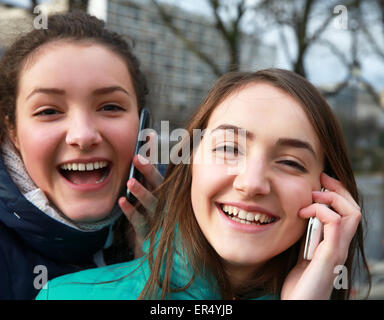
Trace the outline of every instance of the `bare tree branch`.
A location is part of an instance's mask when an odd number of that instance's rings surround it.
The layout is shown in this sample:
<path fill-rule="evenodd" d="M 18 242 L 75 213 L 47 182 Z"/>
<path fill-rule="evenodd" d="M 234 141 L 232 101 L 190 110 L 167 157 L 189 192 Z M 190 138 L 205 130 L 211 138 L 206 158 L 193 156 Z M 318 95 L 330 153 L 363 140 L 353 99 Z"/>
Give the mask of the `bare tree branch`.
<path fill-rule="evenodd" d="M 214 26 L 223 39 L 226 46 L 229 60 L 228 65 L 224 68 L 218 66 L 216 62 L 216 57 L 207 55 L 201 50 L 199 46 L 188 39 L 184 31 L 177 27 L 173 22 L 173 18 L 159 2 L 158 0 L 151 0 L 155 6 L 163 22 L 174 34 L 178 39 L 182 41 L 186 48 L 198 57 L 202 61 L 209 66 L 215 75 L 220 75 L 225 72 L 238 70 L 240 66 L 240 49 L 239 51 L 242 35 L 241 28 L 241 24 L 246 12 L 250 9 L 246 5 L 246 0 L 238 0 L 236 6 L 228 7 L 223 5 L 223 0 L 206 0 L 210 8 L 211 8 L 214 19 Z M 227 22 L 221 14 L 224 9 L 232 17 Z"/>
<path fill-rule="evenodd" d="M 228 69 L 229 71 L 233 71 L 238 70 L 240 63 L 239 46 L 241 39 L 240 23 L 247 9 L 245 4 L 245 0 L 242 0 L 237 3 L 236 10 L 236 14 L 234 19 L 228 23 L 229 27 L 226 26 L 223 20 L 220 15 L 221 3 L 219 0 L 207 0 L 212 10 L 212 12 L 215 18 L 217 30 L 222 34 L 228 48 L 229 55 L 230 59 Z"/>
<path fill-rule="evenodd" d="M 178 39 L 182 41 L 184 45 L 188 50 L 194 54 L 202 61 L 207 64 L 215 75 L 219 76 L 223 73 L 219 66 L 214 62 L 214 58 L 209 56 L 199 49 L 199 47 L 187 38 L 181 30 L 174 25 L 172 16 L 168 14 L 164 8 L 155 0 L 151 0 L 154 5 L 155 5 L 160 16 L 165 25 L 171 30 Z"/>
<path fill-rule="evenodd" d="M 344 88 L 348 86 L 350 77 L 350 74 L 348 74 L 346 78 L 342 81 L 336 85 L 336 87 L 331 90 L 322 90 L 322 93 L 326 98 L 338 95 Z"/>
<path fill-rule="evenodd" d="M 280 40 L 283 46 L 283 49 L 285 53 L 286 57 L 291 65 L 295 64 L 294 63 L 293 58 L 292 60 L 291 55 L 290 53 L 287 39 L 284 32 L 283 28 L 279 28 L 279 30 L 278 31 Z"/>
<path fill-rule="evenodd" d="M 334 19 L 333 12 L 330 12 L 330 13 L 327 18 L 327 20 L 326 18 L 320 27 L 319 27 L 307 41 L 310 43 L 314 42 L 319 39 L 321 35 L 327 28 L 333 19 Z"/>
<path fill-rule="evenodd" d="M 375 88 L 371 85 L 369 81 L 362 77 L 359 78 L 359 79 L 367 91 L 371 96 L 377 106 L 384 112 L 384 107 L 381 103 L 381 99 L 379 94 L 376 92 Z"/>
<path fill-rule="evenodd" d="M 384 59 L 384 49 L 381 49 L 378 44 L 377 42 L 371 33 L 371 31 L 366 27 L 365 23 L 362 23 L 360 27 L 361 27 L 361 31 L 363 32 L 370 44 L 375 53 L 383 59 Z M 383 25 L 384 27 L 384 24 Z"/>
<path fill-rule="evenodd" d="M 293 2 L 289 5 L 283 6 L 280 1 L 274 0 L 264 0 L 260 8 L 264 9 L 264 12 L 276 22 L 280 26 L 280 34 L 279 34 L 287 59 L 291 62 L 293 70 L 306 78 L 306 73 L 304 60 L 310 46 L 320 40 L 322 35 L 326 30 L 334 18 L 332 4 L 328 7 L 327 12 L 329 13 L 316 30 L 311 33 L 309 26 L 316 6 L 322 2 L 319 0 L 304 0 L 303 8 L 297 6 L 295 7 Z M 292 30 L 296 40 L 296 51 L 297 53 L 295 57 L 291 57 L 288 48 L 287 41 L 284 35 L 284 31 L 281 30 L 284 26 L 288 26 Z M 351 0 L 347 2 L 343 1 L 346 6 L 351 5 L 359 0 Z"/>
<path fill-rule="evenodd" d="M 220 6 L 220 1 L 216 0 L 208 0 L 208 4 L 211 6 L 212 12 L 213 13 L 216 20 L 216 27 L 222 34 L 224 38 L 228 40 L 230 37 L 229 33 L 224 23 L 219 14 Z"/>
<path fill-rule="evenodd" d="M 338 58 L 342 65 L 343 65 L 349 69 L 350 69 L 350 63 L 347 57 L 344 53 L 344 52 L 339 49 L 335 44 L 330 41 L 326 39 L 320 39 L 316 42 L 320 45 L 322 45 L 328 47 L 333 54 Z"/>

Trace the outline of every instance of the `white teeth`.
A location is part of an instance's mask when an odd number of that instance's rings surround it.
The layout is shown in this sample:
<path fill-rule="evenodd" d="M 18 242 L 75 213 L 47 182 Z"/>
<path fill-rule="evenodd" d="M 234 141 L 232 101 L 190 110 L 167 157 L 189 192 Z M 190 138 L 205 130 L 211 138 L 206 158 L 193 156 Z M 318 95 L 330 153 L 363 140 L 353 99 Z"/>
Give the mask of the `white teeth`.
<path fill-rule="evenodd" d="M 242 210 L 240 210 L 238 214 L 238 217 L 241 219 L 246 219 L 247 213 L 246 211 Z"/>
<path fill-rule="evenodd" d="M 274 221 L 275 220 L 274 218 L 264 214 L 248 212 L 242 209 L 240 209 L 236 207 L 228 205 L 222 205 L 222 210 L 230 216 L 231 216 L 231 219 L 237 222 L 245 224 L 251 224 L 251 222 L 255 222 L 260 224 L 263 223 L 270 223 Z"/>
<path fill-rule="evenodd" d="M 82 163 L 67 163 L 60 166 L 61 169 L 65 170 L 84 171 L 90 171 L 107 167 L 108 163 L 107 161 L 94 161 L 96 162 Z"/>
<path fill-rule="evenodd" d="M 246 218 L 246 220 L 250 221 L 254 221 L 254 216 L 255 218 L 254 214 L 250 213 L 247 213 Z"/>

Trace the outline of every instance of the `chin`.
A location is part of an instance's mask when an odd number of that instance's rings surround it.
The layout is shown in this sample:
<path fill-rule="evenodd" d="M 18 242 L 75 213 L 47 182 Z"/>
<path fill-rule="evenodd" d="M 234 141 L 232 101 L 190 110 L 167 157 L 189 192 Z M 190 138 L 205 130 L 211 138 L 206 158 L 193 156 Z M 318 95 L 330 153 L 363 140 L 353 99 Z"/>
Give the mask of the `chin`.
<path fill-rule="evenodd" d="M 229 252 L 228 251 L 219 253 L 220 257 L 225 261 L 233 265 L 244 266 L 256 266 L 263 263 L 271 258 L 270 252 L 258 252 L 253 248 L 249 250 L 244 250 L 244 247 L 237 250 Z"/>
<path fill-rule="evenodd" d="M 73 221 L 78 222 L 94 222 L 99 221 L 103 219 L 109 215 L 113 207 L 114 206 L 98 206 L 94 204 L 89 206 L 89 204 L 86 206 L 78 206 L 75 208 L 72 207 L 71 209 L 63 210 L 63 214 Z"/>

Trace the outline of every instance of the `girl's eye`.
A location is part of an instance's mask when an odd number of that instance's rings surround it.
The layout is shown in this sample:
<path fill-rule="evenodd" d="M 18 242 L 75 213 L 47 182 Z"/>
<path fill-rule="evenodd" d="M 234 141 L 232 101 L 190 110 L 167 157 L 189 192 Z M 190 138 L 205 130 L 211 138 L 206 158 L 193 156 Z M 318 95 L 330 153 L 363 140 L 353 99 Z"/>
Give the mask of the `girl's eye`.
<path fill-rule="evenodd" d="M 282 160 L 280 161 L 279 162 L 279 163 L 292 167 L 299 170 L 300 171 L 304 173 L 308 172 L 307 171 L 306 168 L 297 162 L 296 161 L 288 160 Z"/>
<path fill-rule="evenodd" d="M 226 160 L 227 161 L 237 161 L 241 152 L 238 147 L 229 145 L 222 145 L 224 146 L 217 147 L 212 150 L 216 157 L 222 158 Z"/>
<path fill-rule="evenodd" d="M 239 150 L 236 146 L 224 145 L 223 146 L 217 147 L 212 150 L 215 152 L 221 152 L 225 153 L 226 156 L 233 155 L 237 155 L 239 154 Z"/>
<path fill-rule="evenodd" d="M 38 112 L 33 115 L 36 116 L 48 116 L 60 114 L 61 113 L 57 110 L 53 109 L 45 109 L 43 110 Z"/>
<path fill-rule="evenodd" d="M 111 104 L 107 104 L 109 105 L 105 105 L 100 108 L 101 111 L 115 112 L 120 111 L 125 111 L 125 109 L 117 105 Z"/>

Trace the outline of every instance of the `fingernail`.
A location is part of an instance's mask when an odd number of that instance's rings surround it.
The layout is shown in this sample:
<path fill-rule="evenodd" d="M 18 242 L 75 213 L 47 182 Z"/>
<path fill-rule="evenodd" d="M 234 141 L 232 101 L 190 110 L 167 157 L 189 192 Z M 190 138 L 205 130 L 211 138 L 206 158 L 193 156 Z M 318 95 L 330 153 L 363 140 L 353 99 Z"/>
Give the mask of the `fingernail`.
<path fill-rule="evenodd" d="M 137 189 L 136 183 L 135 182 L 135 178 L 134 180 L 133 178 L 128 181 L 128 186 L 129 190 L 133 191 L 133 190 Z"/>
<path fill-rule="evenodd" d="M 138 153 L 138 158 L 139 162 L 143 165 L 145 165 L 149 164 L 149 161 L 145 158 L 139 154 Z"/>
<path fill-rule="evenodd" d="M 308 209 L 305 207 L 303 208 L 301 208 L 298 212 L 298 214 L 301 214 L 306 213 L 304 212 Z"/>

